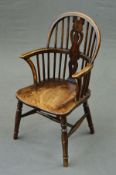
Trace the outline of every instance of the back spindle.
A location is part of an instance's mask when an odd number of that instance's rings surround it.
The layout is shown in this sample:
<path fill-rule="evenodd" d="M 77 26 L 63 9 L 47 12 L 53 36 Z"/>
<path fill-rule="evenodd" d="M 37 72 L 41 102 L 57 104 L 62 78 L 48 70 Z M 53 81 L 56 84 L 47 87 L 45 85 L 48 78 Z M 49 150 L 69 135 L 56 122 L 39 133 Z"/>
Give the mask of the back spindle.
<path fill-rule="evenodd" d="M 47 56 L 48 56 L 47 61 L 47 68 L 48 76 L 48 80 L 50 77 L 50 53 L 48 51 Z"/>
<path fill-rule="evenodd" d="M 40 72 L 40 66 L 39 59 L 39 55 L 37 53 L 36 58 L 37 64 L 38 76 L 38 81 L 40 82 L 41 81 Z"/>
<path fill-rule="evenodd" d="M 87 56 L 89 56 L 91 43 L 93 31 L 93 27 L 91 27 L 90 35 L 89 40 L 87 53 Z"/>
<path fill-rule="evenodd" d="M 60 48 L 63 49 L 64 37 L 64 18 L 62 19 L 61 28 L 61 44 Z M 59 58 L 59 69 L 58 78 L 60 78 L 61 74 L 61 69 L 62 57 L 62 53 L 60 53 Z"/>
<path fill-rule="evenodd" d="M 84 49 L 83 52 L 85 56 L 86 54 L 87 46 L 88 36 L 89 26 L 89 22 L 86 22 L 86 30 L 84 35 L 85 35 L 84 39 L 85 37 L 84 45 Z M 85 66 L 86 62 L 83 58 L 81 69 L 82 68 Z"/>
<path fill-rule="evenodd" d="M 92 58 L 93 56 L 92 64 L 94 62 L 96 53 L 97 47 L 97 39 L 95 37 L 95 43 L 93 49 Z"/>
<path fill-rule="evenodd" d="M 89 26 L 89 22 L 87 22 L 86 25 L 86 31 L 85 35 L 84 48 L 84 54 L 86 54 L 87 44 L 88 36 Z"/>
<path fill-rule="evenodd" d="M 42 61 L 43 73 L 43 81 L 45 81 L 45 62 L 44 57 L 44 53 L 42 53 Z"/>
<path fill-rule="evenodd" d="M 68 49 L 69 40 L 69 36 L 70 24 L 70 17 L 67 17 L 67 27 L 66 40 L 66 49 Z M 65 77 L 66 70 L 67 60 L 67 54 L 65 54 L 64 66 L 63 75 L 63 80 Z"/>
<path fill-rule="evenodd" d="M 95 44 L 96 36 L 95 32 L 94 35 L 93 40 L 90 53 L 90 59 L 92 57 Z"/>
<path fill-rule="evenodd" d="M 57 39 L 58 31 L 58 24 L 56 24 L 55 29 L 55 37 L 54 48 L 58 47 L 57 46 L 57 41 L 58 37 Z M 56 53 L 54 53 L 54 59 L 53 72 L 53 77 L 55 80 L 55 76 L 56 66 Z"/>

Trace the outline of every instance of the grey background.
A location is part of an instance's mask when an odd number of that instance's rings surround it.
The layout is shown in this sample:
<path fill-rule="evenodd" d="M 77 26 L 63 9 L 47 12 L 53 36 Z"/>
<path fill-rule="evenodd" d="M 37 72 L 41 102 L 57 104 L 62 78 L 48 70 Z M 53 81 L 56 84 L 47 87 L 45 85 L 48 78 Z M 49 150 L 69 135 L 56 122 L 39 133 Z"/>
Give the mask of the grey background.
<path fill-rule="evenodd" d="M 115 174 L 116 170 L 116 96 L 116 59 L 115 55 L 116 47 L 116 0 L 60 0 L 32 0 L 0 0 L 0 175 L 17 175 L 26 174 L 30 175 L 45 174 L 65 174 L 69 175 L 74 174 L 83 175 L 87 174 L 102 175 L 110 174 L 111 175 Z M 62 153 L 60 141 L 60 126 L 44 118 L 37 115 L 23 119 L 20 129 L 20 139 L 16 141 L 13 141 L 12 136 L 14 124 L 14 119 L 16 104 L 15 94 L 16 90 L 32 82 L 32 78 L 27 65 L 22 60 L 18 59 L 19 55 L 24 52 L 36 48 L 42 47 L 46 45 L 47 32 L 54 17 L 61 13 L 68 11 L 80 11 L 85 13 L 92 17 L 96 21 L 100 28 L 102 36 L 102 42 L 101 49 L 97 58 L 91 81 L 92 96 L 89 101 L 96 131 L 95 135 L 89 135 L 86 120 L 80 128 L 69 140 L 69 151 L 70 167 L 66 169 L 62 167 Z M 73 112 L 69 119 L 71 122 L 75 121 L 81 112 L 82 108 Z"/>

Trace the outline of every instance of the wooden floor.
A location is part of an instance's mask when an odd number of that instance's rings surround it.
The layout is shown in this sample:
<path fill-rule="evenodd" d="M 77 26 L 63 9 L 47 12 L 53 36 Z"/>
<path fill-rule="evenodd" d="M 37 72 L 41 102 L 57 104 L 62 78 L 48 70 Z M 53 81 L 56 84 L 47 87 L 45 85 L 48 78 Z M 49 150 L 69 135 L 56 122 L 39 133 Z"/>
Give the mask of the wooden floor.
<path fill-rule="evenodd" d="M 70 82 L 65 80 L 50 80 L 48 81 L 42 82 L 37 85 L 37 87 L 34 86 L 34 85 L 26 87 L 17 91 L 16 95 L 18 99 L 31 106 L 36 107 L 43 110 L 56 114 L 63 114 L 67 113 L 74 108 L 76 104 L 75 100 L 76 96 L 76 88 L 77 90 L 76 84 Z"/>

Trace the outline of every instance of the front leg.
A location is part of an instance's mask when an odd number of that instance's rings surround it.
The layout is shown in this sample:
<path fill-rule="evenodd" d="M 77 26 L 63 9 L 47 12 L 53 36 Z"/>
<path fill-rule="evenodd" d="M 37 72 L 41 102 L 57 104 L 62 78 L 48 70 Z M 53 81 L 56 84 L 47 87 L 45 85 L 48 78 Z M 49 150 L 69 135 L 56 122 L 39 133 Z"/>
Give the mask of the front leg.
<path fill-rule="evenodd" d="M 61 125 L 61 139 L 62 143 L 63 155 L 63 165 L 64 167 L 68 167 L 68 141 L 67 128 L 67 124 L 66 117 L 64 116 L 62 117 L 60 117 Z"/>
<path fill-rule="evenodd" d="M 14 136 L 13 137 L 15 141 L 18 137 L 19 128 L 21 119 L 22 107 L 22 102 L 20 101 L 18 101 L 16 113 L 15 120 L 14 134 Z"/>

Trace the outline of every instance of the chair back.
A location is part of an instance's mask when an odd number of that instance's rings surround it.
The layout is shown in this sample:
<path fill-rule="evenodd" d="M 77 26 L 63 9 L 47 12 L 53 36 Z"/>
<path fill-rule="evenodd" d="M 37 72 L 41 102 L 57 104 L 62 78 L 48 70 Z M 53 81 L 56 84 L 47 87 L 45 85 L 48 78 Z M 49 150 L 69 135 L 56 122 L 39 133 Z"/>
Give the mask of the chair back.
<path fill-rule="evenodd" d="M 36 50 L 37 54 L 36 55 L 34 50 L 28 59 L 25 59 L 28 63 L 31 68 L 33 74 L 34 84 L 37 84 L 37 82 L 45 81 L 49 79 L 65 79 L 70 78 L 71 80 L 71 75 L 75 73 L 76 71 L 80 71 L 82 69 L 89 63 L 93 64 L 96 57 L 98 53 L 100 46 L 101 39 L 100 32 L 95 22 L 88 16 L 82 13 L 78 12 L 66 12 L 68 13 L 61 14 L 52 24 L 48 33 L 47 46 L 46 48 L 42 49 Z M 90 78 L 88 74 L 88 76 L 88 81 Z M 34 59 L 32 58 L 30 57 L 34 57 Z"/>
<path fill-rule="evenodd" d="M 100 47 L 101 38 L 99 29 L 95 22 L 88 16 L 82 13 L 78 12 L 69 12 L 62 14 L 52 23 L 49 33 L 48 32 L 47 48 L 59 48 L 64 50 L 64 52 L 69 49 L 69 53 L 66 52 L 65 54 L 60 53 L 60 55 L 55 53 L 52 58 L 51 62 L 53 68 L 51 69 L 54 78 L 59 78 L 64 79 L 68 77 L 70 75 L 81 69 L 85 67 L 88 62 L 93 64 L 96 57 L 99 49 Z"/>

